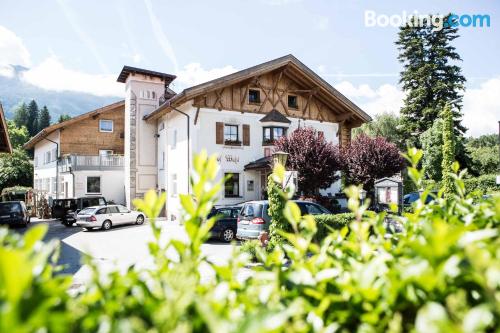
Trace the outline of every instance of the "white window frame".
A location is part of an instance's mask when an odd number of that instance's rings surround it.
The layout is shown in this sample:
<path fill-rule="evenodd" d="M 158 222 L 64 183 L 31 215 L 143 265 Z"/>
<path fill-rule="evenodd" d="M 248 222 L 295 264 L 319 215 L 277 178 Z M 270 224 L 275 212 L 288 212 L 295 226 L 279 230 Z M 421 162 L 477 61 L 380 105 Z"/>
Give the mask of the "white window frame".
<path fill-rule="evenodd" d="M 86 194 L 101 194 L 102 192 L 102 184 L 101 180 L 102 180 L 101 176 L 88 176 L 87 175 L 85 184 L 86 188 Z M 88 185 L 88 179 L 90 178 L 99 178 L 99 192 L 89 192 Z"/>
<path fill-rule="evenodd" d="M 109 149 L 99 149 L 99 156 L 109 156 L 114 154 L 114 151 Z"/>
<path fill-rule="evenodd" d="M 109 119 L 100 119 L 99 122 L 99 131 L 105 133 L 112 133 L 114 130 L 114 121 Z M 111 130 L 103 130 L 101 124 L 104 122 L 111 122 Z"/>

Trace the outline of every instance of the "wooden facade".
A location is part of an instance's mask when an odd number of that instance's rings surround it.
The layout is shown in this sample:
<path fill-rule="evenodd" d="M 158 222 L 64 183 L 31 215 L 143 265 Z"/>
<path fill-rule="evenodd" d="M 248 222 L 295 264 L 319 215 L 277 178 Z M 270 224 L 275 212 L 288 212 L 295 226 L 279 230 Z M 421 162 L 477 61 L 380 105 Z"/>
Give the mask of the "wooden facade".
<path fill-rule="evenodd" d="M 61 155 L 69 154 L 82 155 L 99 155 L 99 150 L 112 150 L 114 154 L 124 154 L 124 107 L 122 106 L 114 109 L 80 121 L 72 124 L 66 127 L 61 128 L 60 141 L 60 147 Z M 113 120 L 113 132 L 109 133 L 99 131 L 99 120 Z"/>

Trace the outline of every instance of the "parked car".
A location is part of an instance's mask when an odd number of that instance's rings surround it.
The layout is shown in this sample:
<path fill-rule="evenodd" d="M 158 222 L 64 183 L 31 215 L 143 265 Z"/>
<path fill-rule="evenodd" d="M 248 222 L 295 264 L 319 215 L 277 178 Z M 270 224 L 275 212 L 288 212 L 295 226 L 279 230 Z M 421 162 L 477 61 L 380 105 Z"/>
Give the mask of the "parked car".
<path fill-rule="evenodd" d="M 136 224 L 140 225 L 144 223 L 145 217 L 143 213 L 136 211 L 132 211 L 121 205 L 99 205 L 101 206 L 96 206 L 84 208 L 77 214 L 76 223 L 77 225 L 82 227 L 87 230 L 97 228 L 104 230 L 109 230 L 113 226 L 127 224 Z"/>
<path fill-rule="evenodd" d="M 270 216 L 268 214 L 269 203 L 265 200 L 260 201 L 252 201 L 244 203 L 239 215 L 237 223 L 237 232 L 236 237 L 239 239 L 257 239 L 261 231 L 268 231 L 271 220 Z M 308 215 L 331 214 L 331 212 L 319 204 L 307 201 L 294 201 L 300 208 L 302 215 Z"/>
<path fill-rule="evenodd" d="M 10 226 L 19 226 L 26 227 L 29 222 L 30 224 L 30 217 L 28 211 L 24 202 L 22 201 L 7 201 L 5 202 L 0 202 L 0 224 L 6 224 Z"/>
<path fill-rule="evenodd" d="M 104 206 L 108 204 L 105 198 L 101 196 L 91 196 L 89 197 L 83 197 L 68 199 L 54 199 L 52 205 L 51 214 L 53 218 L 60 219 L 63 224 L 67 226 L 72 226 L 75 221 L 76 223 L 76 215 L 82 210 L 88 207 L 95 206 Z"/>
<path fill-rule="evenodd" d="M 211 230 L 212 237 L 219 239 L 226 242 L 229 242 L 235 238 L 237 229 L 237 221 L 241 206 L 225 206 L 223 207 L 214 207 L 210 213 L 207 217 L 208 218 L 218 215 L 219 219 L 215 223 Z"/>
<path fill-rule="evenodd" d="M 418 192 L 411 192 L 403 196 L 403 205 L 406 206 L 411 206 L 412 203 L 416 201 L 420 198 L 420 193 Z M 427 204 L 431 202 L 436 198 L 437 194 L 437 192 L 431 192 L 426 198 L 425 204 Z"/>

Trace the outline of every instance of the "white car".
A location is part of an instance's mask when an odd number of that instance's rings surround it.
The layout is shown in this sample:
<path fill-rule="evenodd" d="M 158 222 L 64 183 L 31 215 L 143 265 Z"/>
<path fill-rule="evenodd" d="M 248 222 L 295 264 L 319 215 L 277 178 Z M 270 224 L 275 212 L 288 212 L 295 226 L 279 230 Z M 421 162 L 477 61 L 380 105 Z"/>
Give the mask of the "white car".
<path fill-rule="evenodd" d="M 132 211 L 121 205 L 107 205 L 103 206 L 95 206 L 86 208 L 80 211 L 77 216 L 76 223 L 77 225 L 82 227 L 87 230 L 90 229 L 99 228 L 105 230 L 109 230 L 113 226 L 127 224 L 143 224 L 145 220 L 145 217 L 143 213 L 136 211 Z"/>

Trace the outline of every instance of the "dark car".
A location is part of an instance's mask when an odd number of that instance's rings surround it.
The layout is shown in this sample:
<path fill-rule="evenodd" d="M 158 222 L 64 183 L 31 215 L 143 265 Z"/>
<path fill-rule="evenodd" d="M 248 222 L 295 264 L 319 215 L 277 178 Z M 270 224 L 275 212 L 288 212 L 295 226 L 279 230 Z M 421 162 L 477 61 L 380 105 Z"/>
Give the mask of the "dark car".
<path fill-rule="evenodd" d="M 94 196 L 90 197 L 81 197 L 74 199 L 57 199 L 53 200 L 51 212 L 53 218 L 60 219 L 63 224 L 67 226 L 72 226 L 75 221 L 76 223 L 76 216 L 78 212 L 85 208 L 93 206 L 100 206 L 107 205 L 107 202 L 105 198 L 101 196 Z"/>
<path fill-rule="evenodd" d="M 26 227 L 29 222 L 30 224 L 30 217 L 25 204 L 23 201 L 9 201 L 5 202 L 0 202 L 0 224 L 6 224 L 10 226 L 19 226 Z"/>
<path fill-rule="evenodd" d="M 260 201 L 252 201 L 244 203 L 238 218 L 236 237 L 240 239 L 257 239 L 261 231 L 268 231 L 271 219 L 268 213 L 269 204 L 265 199 Z M 307 201 L 294 201 L 300 208 L 302 215 L 310 215 L 331 214 L 331 212 L 319 204 Z"/>
<path fill-rule="evenodd" d="M 226 242 L 229 242 L 234 239 L 236 234 L 237 228 L 237 221 L 241 206 L 227 206 L 223 207 L 214 207 L 208 216 L 210 218 L 214 216 L 218 216 L 219 218 L 215 223 L 211 230 L 212 237 L 219 239 Z"/>
<path fill-rule="evenodd" d="M 403 205 L 405 206 L 409 206 L 420 198 L 420 193 L 418 192 L 411 192 L 403 196 Z M 426 198 L 425 204 L 429 204 L 431 202 L 436 198 L 437 194 L 437 192 L 431 192 Z"/>

